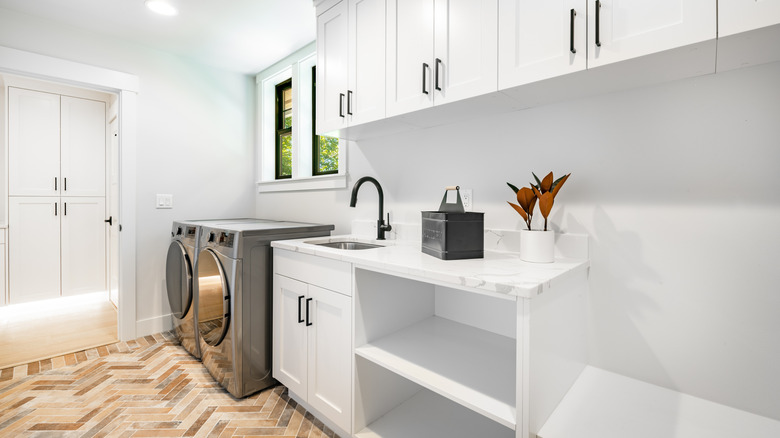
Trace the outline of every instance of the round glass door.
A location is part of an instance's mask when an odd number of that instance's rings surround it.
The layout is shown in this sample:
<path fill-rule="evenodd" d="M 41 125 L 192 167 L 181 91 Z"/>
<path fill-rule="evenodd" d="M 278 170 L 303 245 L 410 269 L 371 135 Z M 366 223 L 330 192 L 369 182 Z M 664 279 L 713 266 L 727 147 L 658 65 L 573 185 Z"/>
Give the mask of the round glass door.
<path fill-rule="evenodd" d="M 179 241 L 173 241 L 170 245 L 167 253 L 166 270 L 166 285 L 169 303 L 172 313 L 176 318 L 181 319 L 186 315 L 192 302 L 192 279 L 193 279 L 191 263 L 184 247 Z"/>
<path fill-rule="evenodd" d="M 208 345 L 216 346 L 223 340 L 227 332 L 230 315 L 229 291 L 223 268 L 215 253 L 210 249 L 205 249 L 199 254 L 198 265 L 198 328 L 200 336 Z"/>

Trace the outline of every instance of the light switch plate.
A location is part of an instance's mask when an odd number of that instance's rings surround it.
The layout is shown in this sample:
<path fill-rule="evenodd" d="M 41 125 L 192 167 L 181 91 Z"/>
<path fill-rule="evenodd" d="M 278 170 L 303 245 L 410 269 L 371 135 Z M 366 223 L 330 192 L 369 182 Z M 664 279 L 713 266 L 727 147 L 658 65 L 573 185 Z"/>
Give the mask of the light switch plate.
<path fill-rule="evenodd" d="M 169 209 L 173 208 L 173 194 L 156 194 L 156 209 Z"/>

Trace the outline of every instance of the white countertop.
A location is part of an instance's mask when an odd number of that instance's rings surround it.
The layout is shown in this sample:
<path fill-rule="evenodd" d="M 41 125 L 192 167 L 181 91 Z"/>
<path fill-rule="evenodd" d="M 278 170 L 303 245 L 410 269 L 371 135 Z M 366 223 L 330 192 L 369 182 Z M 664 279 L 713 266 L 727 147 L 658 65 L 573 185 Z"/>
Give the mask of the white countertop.
<path fill-rule="evenodd" d="M 480 292 L 530 298 L 542 293 L 551 287 L 552 283 L 577 272 L 587 270 L 590 265 L 587 259 L 560 258 L 551 263 L 531 263 L 522 261 L 517 253 L 485 250 L 483 259 L 451 260 L 444 260 L 425 254 L 421 250 L 419 241 L 404 241 L 396 240 L 378 241 L 347 235 L 303 239 L 275 241 L 271 243 L 273 247 L 326 258 L 340 260 L 352 263 L 357 267 L 432 283 Z M 344 250 L 315 245 L 330 241 L 353 241 L 380 244 L 382 248 L 359 250 Z"/>

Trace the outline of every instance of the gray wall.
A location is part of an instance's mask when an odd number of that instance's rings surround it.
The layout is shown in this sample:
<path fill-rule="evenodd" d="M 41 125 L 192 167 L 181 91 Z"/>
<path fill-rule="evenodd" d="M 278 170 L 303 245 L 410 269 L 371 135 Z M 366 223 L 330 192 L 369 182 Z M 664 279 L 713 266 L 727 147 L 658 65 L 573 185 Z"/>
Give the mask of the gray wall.
<path fill-rule="evenodd" d="M 532 171 L 541 176 L 552 169 L 556 175 L 573 172 L 553 207 L 552 224 L 560 231 L 590 234 L 591 247 L 590 362 L 595 366 L 780 420 L 780 286 L 780 80 L 780 63 L 761 66 L 536 108 L 493 117 L 476 117 L 461 123 L 351 144 L 348 152 L 350 184 L 361 175 L 374 175 L 382 184 L 393 221 L 419 222 L 419 210 L 436 209 L 446 184 L 474 189 L 475 210 L 485 212 L 486 227 L 521 229 L 520 217 L 504 202 L 513 198 L 505 183 L 528 184 Z M 257 195 L 258 215 L 336 223 L 338 233 L 347 233 L 352 219 L 373 219 L 376 214 L 376 195 L 369 189 L 362 189 L 357 208 L 348 208 L 349 190 Z"/>
<path fill-rule="evenodd" d="M 142 335 L 161 330 L 171 319 L 164 283 L 164 265 L 172 219 L 247 216 L 254 212 L 252 180 L 254 156 L 254 79 L 240 74 L 213 69 L 166 53 L 6 10 L 0 8 L 0 45 L 129 73 L 139 77 L 137 163 L 137 325 Z M 155 210 L 156 193 L 174 194 L 174 208 L 170 210 Z"/>

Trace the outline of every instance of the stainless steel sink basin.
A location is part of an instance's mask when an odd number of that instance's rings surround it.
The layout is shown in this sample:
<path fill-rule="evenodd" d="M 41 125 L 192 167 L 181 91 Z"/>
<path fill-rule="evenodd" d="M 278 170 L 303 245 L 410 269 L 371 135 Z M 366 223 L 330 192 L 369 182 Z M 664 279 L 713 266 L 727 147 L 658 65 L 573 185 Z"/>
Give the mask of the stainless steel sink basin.
<path fill-rule="evenodd" d="M 360 250 L 376 248 L 381 248 L 382 245 L 351 241 L 333 241 L 331 242 L 315 243 L 315 245 L 345 250 Z"/>

